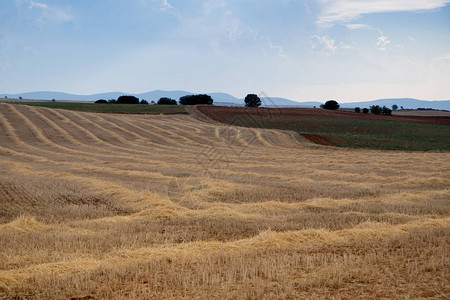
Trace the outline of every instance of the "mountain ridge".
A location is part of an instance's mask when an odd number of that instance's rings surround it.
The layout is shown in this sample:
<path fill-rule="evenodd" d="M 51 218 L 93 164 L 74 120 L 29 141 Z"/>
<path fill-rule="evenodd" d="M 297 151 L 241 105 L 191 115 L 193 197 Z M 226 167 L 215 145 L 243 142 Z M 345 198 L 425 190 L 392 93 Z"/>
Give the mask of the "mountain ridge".
<path fill-rule="evenodd" d="M 177 100 L 182 96 L 196 94 L 191 92 L 179 90 L 168 91 L 162 90 L 155 90 L 143 93 L 135 93 L 111 92 L 99 93 L 87 95 L 80 95 L 61 92 L 45 91 L 41 91 L 13 94 L 0 94 L 8 98 L 17 98 L 41 100 L 49 100 L 90 101 L 94 101 L 100 99 L 116 99 L 122 95 L 132 95 L 148 101 L 156 101 L 162 97 L 169 97 Z M 443 110 L 450 110 L 450 100 L 421 100 L 413 98 L 387 98 L 374 100 L 353 102 L 339 102 L 341 107 L 351 109 L 355 107 L 368 108 L 372 105 L 377 105 L 391 107 L 395 104 L 400 108 L 402 106 L 406 109 L 429 108 Z M 324 102 L 314 101 L 304 101 L 302 102 L 280 97 L 261 97 L 262 102 L 262 106 L 269 107 L 318 107 Z M 207 94 L 213 98 L 215 103 L 220 105 L 231 106 L 235 105 L 240 106 L 244 106 L 244 99 L 240 99 L 226 93 L 220 92 L 212 92 Z"/>

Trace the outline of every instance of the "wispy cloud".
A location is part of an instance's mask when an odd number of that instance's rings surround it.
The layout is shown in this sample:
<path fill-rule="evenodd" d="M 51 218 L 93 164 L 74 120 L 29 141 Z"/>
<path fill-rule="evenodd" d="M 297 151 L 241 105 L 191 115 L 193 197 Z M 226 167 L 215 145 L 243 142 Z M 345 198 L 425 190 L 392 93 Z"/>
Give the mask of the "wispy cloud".
<path fill-rule="evenodd" d="M 169 12 L 174 13 L 178 12 L 178 8 L 171 4 L 172 0 L 162 0 L 139 0 L 138 3 L 143 6 L 146 7 L 151 7 L 153 10 L 161 12 Z"/>
<path fill-rule="evenodd" d="M 31 1 L 29 5 L 30 10 L 31 9 L 36 7 L 39 8 L 46 10 L 47 8 L 48 10 L 48 5 L 43 3 L 39 3 L 37 2 Z"/>
<path fill-rule="evenodd" d="M 38 2 L 31 0 L 14 0 L 19 5 L 25 5 L 24 9 L 28 9 L 32 11 L 36 11 L 37 14 L 36 23 L 41 26 L 48 23 L 53 23 L 60 24 L 68 22 L 72 20 L 73 18 L 69 13 L 62 9 L 54 6 L 51 6 L 47 4 L 42 2 Z"/>
<path fill-rule="evenodd" d="M 313 35 L 310 40 L 311 44 L 313 50 L 320 51 L 324 54 L 327 55 L 331 55 L 335 53 L 337 49 L 337 47 L 335 44 L 335 40 L 332 39 L 327 36 L 323 36 Z"/>
<path fill-rule="evenodd" d="M 436 9 L 444 7 L 450 0 L 320 0 L 322 6 L 322 10 L 318 18 L 317 23 L 324 26 L 329 26 L 336 22 L 347 22 L 359 18 L 362 14 L 380 13 L 406 11 L 416 11 Z"/>
<path fill-rule="evenodd" d="M 164 0 L 162 1 L 162 5 L 160 9 L 160 10 L 164 12 L 165 11 L 174 9 L 176 8 L 167 1 L 168 0 Z"/>
<path fill-rule="evenodd" d="M 379 33 L 381 33 L 380 37 L 378 37 L 376 46 L 377 46 L 378 49 L 384 51 L 388 48 L 386 47 L 392 42 L 381 32 Z"/>
<path fill-rule="evenodd" d="M 386 36 L 384 34 L 381 30 L 375 27 L 364 24 L 355 23 L 353 24 L 348 24 L 344 25 L 349 29 L 352 30 L 365 29 L 374 31 L 378 31 L 380 35 L 377 39 L 376 46 L 378 50 L 384 51 L 386 50 L 388 46 L 392 41 Z"/>
<path fill-rule="evenodd" d="M 334 55 L 338 49 L 344 49 L 346 50 L 351 49 L 351 45 L 344 44 L 343 42 L 336 44 L 336 41 L 328 36 L 323 36 L 313 35 L 310 39 L 312 50 L 320 52 L 323 56 L 327 56 Z"/>
<path fill-rule="evenodd" d="M 180 19 L 182 31 L 181 32 L 183 37 L 197 41 L 196 44 L 207 44 L 217 54 L 223 55 L 234 53 L 240 55 L 245 55 L 249 52 L 272 56 L 284 59 L 288 57 L 282 46 L 275 44 L 271 36 L 263 33 L 249 25 L 240 18 L 227 6 L 225 1 L 221 0 L 211 0 L 204 3 L 199 15 L 193 16 L 181 16 Z"/>

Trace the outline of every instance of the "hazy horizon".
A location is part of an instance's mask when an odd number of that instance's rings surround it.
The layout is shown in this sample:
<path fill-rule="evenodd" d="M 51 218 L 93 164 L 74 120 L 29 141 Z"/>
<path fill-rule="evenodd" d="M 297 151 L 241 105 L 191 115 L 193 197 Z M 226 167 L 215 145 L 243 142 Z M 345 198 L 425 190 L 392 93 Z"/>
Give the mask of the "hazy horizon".
<path fill-rule="evenodd" d="M 58 91 L 71 94 L 88 95 L 114 91 L 135 94 L 156 90 L 183 90 L 195 93 L 224 92 L 241 99 L 248 93 L 264 93 L 272 97 L 281 97 L 300 102 L 333 99 L 343 102 L 367 101 L 386 98 L 413 98 L 425 100 L 450 100 L 450 0 L 401 0 L 397 1 L 377 0 L 297 0 L 267 0 L 250 3 L 234 0 L 186 1 L 176 0 L 150 0 L 78 2 L 63 0 L 5 0 L 0 5 L 0 92 L 14 94 L 38 91 Z"/>
<path fill-rule="evenodd" d="M 179 89 L 177 90 L 155 90 L 143 92 L 134 93 L 130 93 L 121 91 L 116 91 L 102 92 L 90 94 L 78 94 L 67 93 L 63 91 L 35 91 L 19 93 L 8 93 L 0 94 L 0 100 L 5 95 L 18 95 L 38 93 L 58 93 L 71 95 L 76 96 L 80 96 L 87 97 L 97 95 L 111 94 L 134 95 L 140 96 L 139 95 L 151 93 L 156 92 L 161 92 L 161 94 L 167 93 L 169 98 L 171 93 L 178 92 L 182 92 L 196 94 L 196 93 L 189 91 L 184 91 Z M 367 99 L 363 99 L 351 101 L 338 101 L 341 103 L 351 103 L 368 102 L 380 100 L 398 99 L 401 100 L 407 99 L 432 102 L 433 101 L 450 101 L 450 99 L 438 99 L 434 100 L 424 99 L 411 98 L 407 97 L 388 97 L 390 98 Z M 282 97 L 279 97 L 275 95 L 268 95 L 264 93 L 261 93 L 257 96 L 276 99 L 279 98 L 301 103 L 306 102 L 324 102 L 331 99 L 315 100 L 299 100 Z M 203 91 L 197 93 L 201 94 L 226 94 L 231 96 L 239 100 L 243 100 L 247 94 L 242 96 L 236 96 L 226 92 L 220 91 Z M 83 99 L 79 101 L 93 101 L 99 99 L 95 99 L 89 100 Z M 227 102 L 225 101 L 217 101 L 220 102 Z M 69 99 L 69 101 L 75 101 L 70 99 Z M 59 99 L 62 100 L 68 100 L 66 99 Z M 40 100 L 36 98 L 35 100 Z"/>

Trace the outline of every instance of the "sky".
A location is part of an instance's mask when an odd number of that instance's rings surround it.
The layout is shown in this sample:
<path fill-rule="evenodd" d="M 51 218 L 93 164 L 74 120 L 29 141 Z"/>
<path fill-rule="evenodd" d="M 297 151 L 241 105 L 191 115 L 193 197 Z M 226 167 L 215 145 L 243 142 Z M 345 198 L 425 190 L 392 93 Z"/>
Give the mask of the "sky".
<path fill-rule="evenodd" d="M 340 102 L 362 101 L 383 98 L 415 98 L 425 100 L 450 100 L 450 0 L 173 0 L 0 0 L 0 93 L 18 93 L 36 91 L 56 91 L 79 94 L 89 94 L 117 91 L 129 93 L 141 93 L 154 90 L 183 90 L 197 93 L 224 92 L 243 99 L 247 93 L 263 94 L 273 97 L 283 97 L 298 101 L 322 101 L 334 99 Z"/>

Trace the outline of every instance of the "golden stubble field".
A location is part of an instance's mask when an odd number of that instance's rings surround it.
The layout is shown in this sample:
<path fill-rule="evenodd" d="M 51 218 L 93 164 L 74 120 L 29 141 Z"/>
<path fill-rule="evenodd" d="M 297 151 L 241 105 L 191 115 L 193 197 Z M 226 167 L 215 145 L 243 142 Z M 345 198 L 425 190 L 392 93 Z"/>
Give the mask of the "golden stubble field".
<path fill-rule="evenodd" d="M 200 121 L 189 115 L 114 115 L 86 113 L 0 103 L 0 299 L 149 299 L 154 298 L 311 299 L 449 298 L 450 291 L 450 153 L 353 150 L 314 146 L 288 132 L 233 127 Z"/>

